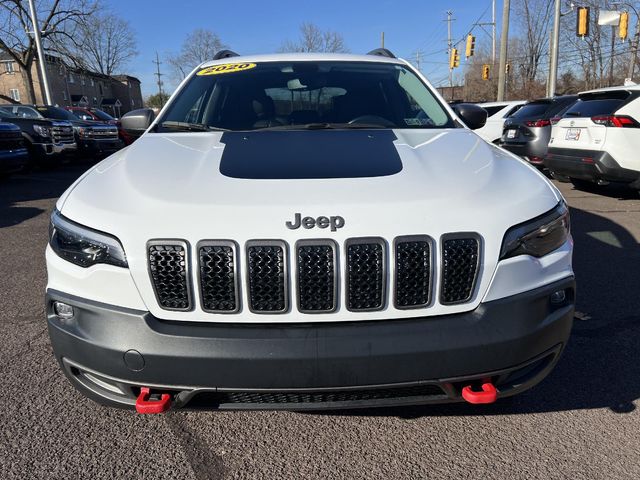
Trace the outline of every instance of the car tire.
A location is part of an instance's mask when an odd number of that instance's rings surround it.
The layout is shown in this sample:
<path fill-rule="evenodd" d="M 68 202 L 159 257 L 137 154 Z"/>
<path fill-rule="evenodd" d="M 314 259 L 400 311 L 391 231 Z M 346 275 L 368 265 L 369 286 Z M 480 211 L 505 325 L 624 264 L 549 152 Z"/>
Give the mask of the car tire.
<path fill-rule="evenodd" d="M 591 192 L 597 189 L 598 185 L 594 182 L 582 179 L 570 178 L 569 180 L 573 185 L 576 190 Z"/>
<path fill-rule="evenodd" d="M 570 178 L 566 176 L 558 174 L 557 173 L 553 171 L 549 171 L 549 175 L 554 179 L 562 183 L 570 183 Z"/>

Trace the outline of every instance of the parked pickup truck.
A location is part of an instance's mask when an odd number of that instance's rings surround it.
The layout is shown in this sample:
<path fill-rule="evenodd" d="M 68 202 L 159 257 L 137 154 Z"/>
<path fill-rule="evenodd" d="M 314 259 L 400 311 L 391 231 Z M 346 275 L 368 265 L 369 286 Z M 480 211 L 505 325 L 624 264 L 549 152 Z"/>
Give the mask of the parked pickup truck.
<path fill-rule="evenodd" d="M 119 150 L 125 146 L 124 142 L 119 138 L 117 125 L 108 125 L 100 122 L 81 120 L 77 118 L 74 114 L 62 108 L 53 106 L 38 106 L 34 108 L 43 116 L 50 119 L 68 121 L 73 125 L 77 144 L 79 155 L 86 158 L 103 158 Z"/>
<path fill-rule="evenodd" d="M 19 105 L 0 107 L 0 122 L 9 122 L 17 125 L 20 129 L 26 145 L 31 163 L 53 165 L 60 163 L 63 156 L 73 153 L 78 149 L 75 140 L 72 125 L 68 122 L 45 119 L 40 116 L 32 109 Z"/>
<path fill-rule="evenodd" d="M 20 170 L 28 163 L 28 153 L 24 143 L 21 131 L 19 127 L 10 123 L 0 123 L 0 177 Z"/>

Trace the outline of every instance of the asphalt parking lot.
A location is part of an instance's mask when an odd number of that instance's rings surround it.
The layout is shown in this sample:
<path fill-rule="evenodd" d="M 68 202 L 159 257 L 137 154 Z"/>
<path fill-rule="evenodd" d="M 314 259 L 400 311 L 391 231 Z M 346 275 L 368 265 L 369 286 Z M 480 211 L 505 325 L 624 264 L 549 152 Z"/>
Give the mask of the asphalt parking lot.
<path fill-rule="evenodd" d="M 80 395 L 69 385 L 52 356 L 45 323 L 43 301 L 46 278 L 44 259 L 49 214 L 57 198 L 86 167 L 78 166 L 56 171 L 18 175 L 0 183 L 0 425 L 0 479 L 79 478 L 217 479 L 238 478 L 351 478 L 640 479 L 640 219 L 639 194 L 612 187 L 604 188 L 599 195 L 572 190 L 571 184 L 559 184 L 571 207 L 578 286 L 578 308 L 571 341 L 556 370 L 540 385 L 516 398 L 489 406 L 452 405 L 317 414 L 276 412 L 172 413 L 161 416 L 140 416 L 133 412 L 102 408 Z"/>

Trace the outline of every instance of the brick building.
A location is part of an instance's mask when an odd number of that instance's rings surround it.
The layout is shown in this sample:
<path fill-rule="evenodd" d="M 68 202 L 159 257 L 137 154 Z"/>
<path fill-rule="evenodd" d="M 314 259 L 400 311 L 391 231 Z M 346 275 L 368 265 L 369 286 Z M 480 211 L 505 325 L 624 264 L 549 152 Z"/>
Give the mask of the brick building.
<path fill-rule="evenodd" d="M 117 117 L 121 116 L 128 111 L 143 107 L 143 101 L 139 79 L 128 75 L 109 76 L 69 66 L 59 57 L 47 55 L 47 70 L 53 104 L 60 106 L 86 106 L 99 108 Z M 18 64 L 3 51 L 0 55 L 0 94 L 8 98 L 0 98 L 0 103 L 8 103 L 10 98 L 16 103 L 29 103 L 26 82 L 26 76 L 21 72 Z M 32 73 L 36 100 L 35 104 L 44 104 L 44 94 L 41 82 L 38 61 L 33 62 Z"/>

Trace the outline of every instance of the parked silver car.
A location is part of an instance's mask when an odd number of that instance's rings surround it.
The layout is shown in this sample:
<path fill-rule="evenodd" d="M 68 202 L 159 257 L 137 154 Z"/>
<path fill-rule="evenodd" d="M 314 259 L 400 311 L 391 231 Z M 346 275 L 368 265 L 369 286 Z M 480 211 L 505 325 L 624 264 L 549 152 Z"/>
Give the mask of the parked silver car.
<path fill-rule="evenodd" d="M 552 119 L 561 116 L 577 99 L 576 94 L 536 100 L 527 103 L 505 120 L 500 145 L 504 148 L 522 157 L 539 168 L 543 168 L 543 162 L 546 155 L 551 133 Z"/>

